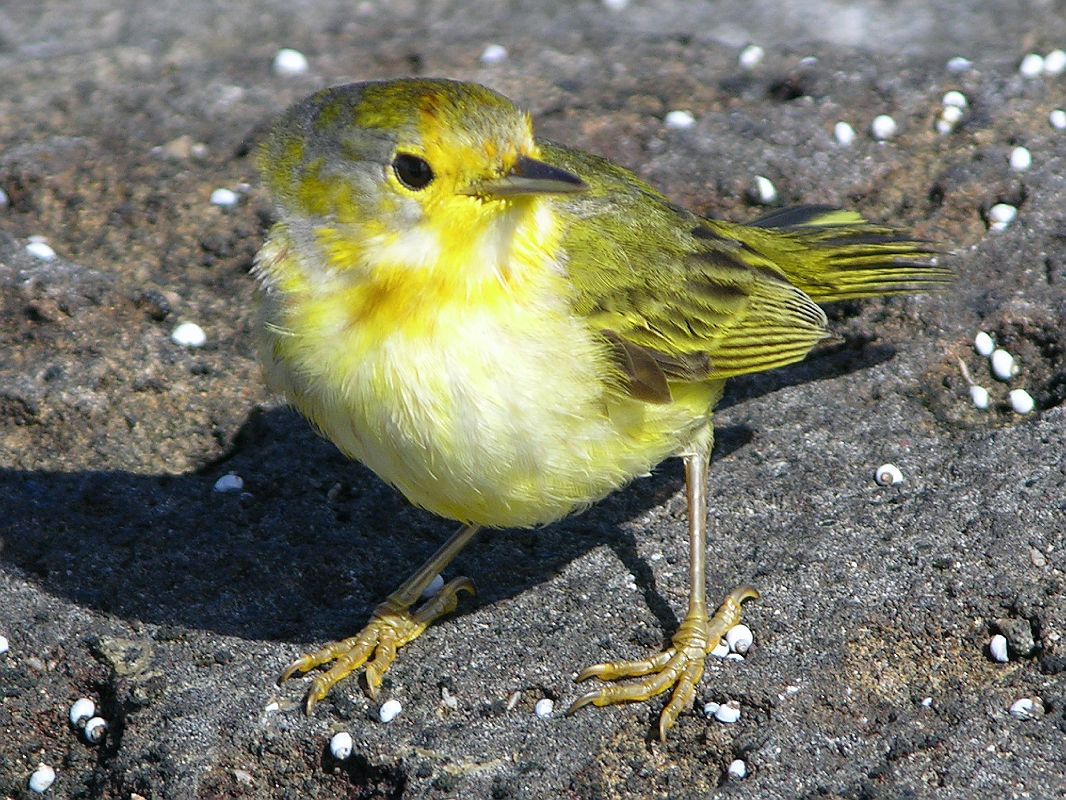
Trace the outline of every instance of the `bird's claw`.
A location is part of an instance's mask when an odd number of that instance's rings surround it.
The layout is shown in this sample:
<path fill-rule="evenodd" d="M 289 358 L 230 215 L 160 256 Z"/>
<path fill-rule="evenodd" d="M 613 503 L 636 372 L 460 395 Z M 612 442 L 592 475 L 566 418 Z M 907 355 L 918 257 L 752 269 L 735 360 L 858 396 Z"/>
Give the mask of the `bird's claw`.
<path fill-rule="evenodd" d="M 648 659 L 597 664 L 586 669 L 577 677 L 578 682 L 594 677 L 606 683 L 631 678 L 641 679 L 626 683 L 616 683 L 590 691 L 578 698 L 569 708 L 570 714 L 587 705 L 602 706 L 635 701 L 645 701 L 672 688 L 673 692 L 660 717 L 659 736 L 662 742 L 682 711 L 691 706 L 697 685 L 703 673 L 705 658 L 729 629 L 740 621 L 742 602 L 759 597 L 758 592 L 749 585 L 733 589 L 710 620 L 704 612 L 690 611 L 673 638 L 673 646 Z"/>
<path fill-rule="evenodd" d="M 390 598 L 378 606 L 368 624 L 355 636 L 328 644 L 314 653 L 306 654 L 293 661 L 280 676 L 279 683 L 322 665 L 331 664 L 330 668 L 314 678 L 308 691 L 305 708 L 307 714 L 311 713 L 318 702 L 325 698 L 333 686 L 364 665 L 367 691 L 375 700 L 384 675 L 395 659 L 398 649 L 415 639 L 435 620 L 455 610 L 460 592 L 475 593 L 474 585 L 468 578 L 460 577 L 449 582 L 435 595 L 413 612 Z"/>

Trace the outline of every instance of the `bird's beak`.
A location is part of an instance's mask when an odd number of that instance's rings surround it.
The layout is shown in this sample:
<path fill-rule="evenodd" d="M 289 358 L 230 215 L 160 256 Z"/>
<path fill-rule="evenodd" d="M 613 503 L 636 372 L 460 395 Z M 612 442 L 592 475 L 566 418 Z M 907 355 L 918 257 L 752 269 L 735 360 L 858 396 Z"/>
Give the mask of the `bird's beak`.
<path fill-rule="evenodd" d="M 508 174 L 501 177 L 478 182 L 463 193 L 480 197 L 501 198 L 541 194 L 565 194 L 585 191 L 588 187 L 586 183 L 570 172 L 529 157 L 520 156 Z"/>

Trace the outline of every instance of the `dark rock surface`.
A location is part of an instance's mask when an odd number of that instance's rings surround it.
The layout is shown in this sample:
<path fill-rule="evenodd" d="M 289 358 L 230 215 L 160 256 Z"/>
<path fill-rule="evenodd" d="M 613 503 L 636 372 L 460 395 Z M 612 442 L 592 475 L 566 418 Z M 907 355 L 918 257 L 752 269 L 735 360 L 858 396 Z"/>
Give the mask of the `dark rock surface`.
<path fill-rule="evenodd" d="M 349 797 L 1058 797 L 1066 781 L 1066 408 L 1066 133 L 1048 125 L 1048 112 L 1065 102 L 1066 77 L 1021 78 L 1020 57 L 1066 45 L 1066 19 L 1056 3 L 807 3 L 801 4 L 638 2 L 614 13 L 597 3 L 232 2 L 15 2 L 0 8 L 0 254 L 0 633 L 11 641 L 0 667 L 0 792 L 20 798 L 39 760 L 59 773 L 47 796 L 80 798 Z M 387 727 L 353 680 L 339 687 L 310 719 L 297 710 L 304 682 L 273 686 L 281 667 L 304 650 L 356 631 L 375 604 L 447 535 L 452 525 L 413 509 L 265 395 L 251 349 L 253 283 L 247 272 L 272 213 L 248 154 L 266 122 L 294 99 L 329 83 L 416 73 L 482 80 L 533 110 L 541 134 L 610 156 L 698 211 L 742 220 L 757 215 L 746 194 L 756 173 L 774 180 L 783 201 L 839 203 L 950 245 L 961 280 L 949 295 L 848 304 L 831 312 L 841 341 L 788 370 L 735 381 L 719 414 L 719 443 L 711 478 L 713 592 L 753 581 L 764 595 L 747 613 L 757 643 L 744 663 L 710 660 L 698 701 L 739 699 L 744 716 L 731 727 L 686 713 L 664 746 L 653 739 L 661 702 L 563 716 L 577 670 L 596 660 L 643 656 L 672 633 L 685 593 L 684 498 L 674 462 L 584 514 L 543 530 L 486 533 L 455 563 L 481 593 L 403 652 L 384 688 L 405 710 Z M 1039 411 L 1019 418 L 970 343 L 982 328 L 1015 354 Z M 112 726 L 103 745 L 85 745 L 65 717 L 78 696 L 93 697 Z M 955 133 L 940 137 L 933 128 L 947 89 L 964 90 L 972 105 Z M 306 52 L 312 69 L 297 79 L 272 75 L 271 58 L 284 45 Z M 173 344 L 169 332 L 184 319 L 203 325 L 209 344 L 194 351 Z M 987 209 L 1003 200 L 1021 208 L 1007 232 L 987 233 Z M 973 409 L 958 359 L 994 396 L 989 412 Z M 355 737 L 355 755 L 341 764 L 329 757 L 328 736 L 345 728 Z M 866 131 L 880 112 L 901 123 L 896 139 L 878 145 Z M 736 65 L 739 48 L 751 40 L 767 48 L 765 60 L 749 72 Z M 890 460 L 906 475 L 900 487 L 875 486 L 873 468 Z M 1019 697 L 1040 697 L 1043 716 L 1018 721 L 1007 710 Z M 60 257 L 45 264 L 24 251 L 31 235 L 44 235 Z M 240 188 L 243 201 L 229 212 L 208 204 L 213 188 Z M 213 481 L 231 470 L 245 478 L 244 494 L 214 494 Z M 996 631 L 1010 639 L 1010 663 L 993 663 L 986 646 Z M 1006 156 L 1019 143 L 1034 153 L 1030 171 L 1010 172 Z M 678 107 L 694 112 L 693 128 L 667 131 L 661 119 Z M 492 67 L 477 60 L 487 43 L 506 44 L 510 58 Z M 833 141 L 834 122 L 851 121 L 859 135 L 848 149 Z M 560 713 L 542 721 L 531 710 L 540 697 L 554 698 Z M 750 766 L 743 783 L 724 777 L 734 757 Z M 956 54 L 974 61 L 957 75 L 944 66 Z"/>

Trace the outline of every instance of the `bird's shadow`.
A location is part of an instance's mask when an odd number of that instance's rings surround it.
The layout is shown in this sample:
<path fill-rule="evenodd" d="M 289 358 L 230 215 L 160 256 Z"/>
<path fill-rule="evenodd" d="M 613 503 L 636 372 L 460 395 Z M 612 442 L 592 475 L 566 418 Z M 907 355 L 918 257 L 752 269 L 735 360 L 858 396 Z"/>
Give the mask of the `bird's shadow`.
<path fill-rule="evenodd" d="M 53 594 L 104 613 L 150 623 L 210 630 L 229 636 L 308 643 L 345 637 L 363 623 L 371 610 L 450 534 L 454 525 L 414 508 L 360 465 L 348 461 L 289 410 L 253 411 L 225 458 L 192 475 L 145 475 L 119 470 L 70 473 L 0 469 L 0 492 L 9 510 L 0 521 L 0 558 Z M 668 635 L 677 626 L 676 612 L 660 592 L 627 522 L 682 490 L 683 473 L 675 461 L 570 520 L 538 530 L 482 534 L 457 560 L 455 569 L 476 578 L 482 603 L 509 597 L 541 582 L 590 549 L 607 544 L 636 579 L 650 609 Z M 792 385 L 867 367 L 891 357 L 890 352 L 859 348 L 861 353 L 830 354 L 775 373 L 734 381 L 726 405 Z M 721 460 L 742 449 L 752 438 L 751 428 L 742 423 L 717 430 L 715 458 Z M 213 492 L 216 478 L 230 471 L 244 477 L 244 492 Z"/>

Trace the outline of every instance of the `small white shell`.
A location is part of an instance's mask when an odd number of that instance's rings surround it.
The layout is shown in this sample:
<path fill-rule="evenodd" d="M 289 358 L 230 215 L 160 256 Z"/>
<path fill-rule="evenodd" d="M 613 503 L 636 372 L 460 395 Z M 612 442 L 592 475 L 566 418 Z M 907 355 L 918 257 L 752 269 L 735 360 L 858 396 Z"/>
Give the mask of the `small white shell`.
<path fill-rule="evenodd" d="M 961 91 L 955 90 L 951 90 L 944 94 L 942 101 L 943 106 L 948 107 L 955 107 L 960 109 L 964 109 L 968 107 L 968 99 Z"/>
<path fill-rule="evenodd" d="M 309 67 L 308 59 L 302 52 L 289 48 L 283 48 L 278 50 L 274 58 L 272 66 L 273 71 L 277 76 L 292 77 L 306 73 Z"/>
<path fill-rule="evenodd" d="M 838 121 L 834 126 L 834 136 L 838 144 L 842 146 L 850 146 L 854 141 L 856 137 L 856 133 L 853 127 L 847 121 Z"/>
<path fill-rule="evenodd" d="M 903 474 L 895 464 L 886 463 L 879 466 L 875 472 L 875 482 L 882 486 L 892 486 L 902 483 L 904 480 Z"/>
<path fill-rule="evenodd" d="M 676 109 L 668 112 L 664 118 L 664 124 L 668 129 L 677 130 L 682 130 L 690 128 L 695 124 L 695 117 L 690 111 L 682 109 Z"/>
<path fill-rule="evenodd" d="M 931 708 L 933 704 L 933 699 L 930 695 L 930 697 L 926 697 L 922 699 L 921 703 L 920 703 L 922 707 L 927 708 Z"/>
<path fill-rule="evenodd" d="M 457 697 L 450 692 L 447 686 L 441 686 L 441 692 L 442 704 L 447 708 L 451 710 L 458 710 L 458 702 Z"/>
<path fill-rule="evenodd" d="M 992 353 L 991 360 L 991 366 L 993 375 L 998 379 L 1002 381 L 1008 381 L 1016 375 L 1019 371 L 1012 355 L 1004 349 L 998 348 Z"/>
<path fill-rule="evenodd" d="M 739 66 L 745 69 L 752 69 L 760 63 L 761 63 L 766 53 L 763 48 L 754 44 L 750 44 L 741 51 L 738 57 Z"/>
<path fill-rule="evenodd" d="M 80 698 L 73 703 L 69 711 L 69 718 L 72 725 L 77 726 L 83 725 L 91 718 L 95 715 L 96 710 L 95 703 L 90 698 Z"/>
<path fill-rule="evenodd" d="M 716 703 L 714 701 L 705 703 L 703 710 L 704 715 L 708 718 L 714 717 L 720 708 L 720 704 Z"/>
<path fill-rule="evenodd" d="M 988 410 L 990 403 L 990 399 L 988 391 L 983 387 L 975 384 L 969 387 L 972 401 L 975 407 L 981 410 Z"/>
<path fill-rule="evenodd" d="M 954 56 L 947 61 L 946 67 L 949 72 L 956 73 L 966 72 L 972 67 L 973 63 L 971 60 L 961 56 Z"/>
<path fill-rule="evenodd" d="M 935 124 L 935 128 L 940 135 L 947 135 L 953 132 L 958 123 L 961 121 L 964 115 L 964 110 L 956 106 L 945 106 Z"/>
<path fill-rule="evenodd" d="M 990 654 L 994 660 L 1001 663 L 1005 663 L 1009 661 L 1007 638 L 1001 634 L 996 634 L 990 638 L 989 649 Z"/>
<path fill-rule="evenodd" d="M 892 117 L 885 114 L 876 116 L 871 124 L 871 132 L 875 139 L 879 141 L 884 141 L 890 139 L 895 136 L 898 131 L 898 125 Z"/>
<path fill-rule="evenodd" d="M 1018 146 L 1011 151 L 1009 158 L 1010 167 L 1016 171 L 1026 171 L 1032 166 L 1032 156 L 1030 151 L 1026 147 Z"/>
<path fill-rule="evenodd" d="M 736 661 L 743 661 L 745 656 L 737 652 L 730 652 L 725 655 L 725 660 Z"/>
<path fill-rule="evenodd" d="M 390 699 L 383 703 L 379 710 L 378 716 L 381 723 L 389 723 L 399 715 L 402 710 L 402 706 L 400 702 L 394 699 Z"/>
<path fill-rule="evenodd" d="M 612 11 L 618 11 L 622 10 L 628 6 L 628 0 L 600 0 L 603 6 Z"/>
<path fill-rule="evenodd" d="M 720 722 L 727 724 L 731 724 L 737 722 L 741 716 L 741 710 L 740 703 L 735 700 L 731 700 L 723 704 L 722 703 L 714 713 L 714 717 Z"/>
<path fill-rule="evenodd" d="M 31 775 L 28 782 L 28 788 L 36 793 L 44 793 L 53 783 L 56 776 L 54 769 L 47 765 L 41 763 Z"/>
<path fill-rule="evenodd" d="M 1066 110 L 1062 109 L 1054 109 L 1049 114 L 1049 122 L 1051 126 L 1057 130 L 1066 130 Z"/>
<path fill-rule="evenodd" d="M 549 698 L 542 698 L 535 703 L 534 712 L 537 717 L 543 719 L 551 718 L 554 708 L 554 702 Z"/>
<path fill-rule="evenodd" d="M 989 229 L 998 232 L 1005 230 L 1017 217 L 1018 210 L 1015 206 L 1005 203 L 997 203 L 990 208 L 988 212 Z"/>
<path fill-rule="evenodd" d="M 108 723 L 101 717 L 95 716 L 86 721 L 83 733 L 85 740 L 91 744 L 98 744 L 104 737 L 108 728 Z"/>
<path fill-rule="evenodd" d="M 995 343 L 992 337 L 987 333 L 983 331 L 979 331 L 976 335 L 974 341 L 975 352 L 984 357 L 990 357 L 995 349 Z"/>
<path fill-rule="evenodd" d="M 1066 52 L 1061 49 L 1057 49 L 1048 53 L 1044 58 L 1043 70 L 1046 75 L 1053 76 L 1057 76 L 1066 71 Z"/>
<path fill-rule="evenodd" d="M 1023 389 L 1014 389 L 1009 394 L 1009 399 L 1014 412 L 1023 415 L 1031 413 L 1035 408 L 1035 400 L 1028 392 Z"/>
<path fill-rule="evenodd" d="M 217 188 L 211 193 L 210 200 L 210 204 L 223 208 L 233 208 L 238 204 L 240 199 L 237 193 L 227 188 Z"/>
<path fill-rule="evenodd" d="M 729 652 L 729 647 L 725 640 L 721 639 L 710 652 L 711 655 L 721 658 L 724 658 Z"/>
<path fill-rule="evenodd" d="M 26 252 L 38 260 L 46 262 L 51 262 L 55 260 L 57 256 L 53 248 L 44 241 L 32 240 L 25 247 Z"/>
<path fill-rule="evenodd" d="M 340 761 L 345 760 L 351 756 L 354 745 L 353 739 L 350 733 L 346 731 L 342 731 L 333 735 L 329 744 L 330 754 L 336 759 Z"/>
<path fill-rule="evenodd" d="M 1040 76 L 1044 71 L 1044 59 L 1040 54 L 1034 53 L 1027 53 L 1019 64 L 1019 73 L 1023 76 L 1029 78 L 1034 78 Z"/>
<path fill-rule="evenodd" d="M 424 589 L 421 595 L 422 599 L 428 599 L 433 597 L 440 592 L 444 585 L 444 580 L 442 575 L 438 573 L 433 579 L 429 585 Z"/>
<path fill-rule="evenodd" d="M 743 655 L 748 651 L 753 643 L 753 634 L 749 627 L 741 623 L 734 626 L 727 631 L 725 638 L 729 649 L 734 653 Z"/>
<path fill-rule="evenodd" d="M 230 472 L 218 478 L 213 486 L 213 491 L 217 493 L 230 493 L 243 491 L 244 486 L 244 482 L 242 478 L 235 473 Z"/>
<path fill-rule="evenodd" d="M 728 776 L 734 779 L 741 780 L 745 778 L 748 772 L 746 763 L 741 759 L 734 759 L 729 765 L 727 770 Z"/>
<path fill-rule="evenodd" d="M 1030 720 L 1038 718 L 1042 716 L 1044 712 L 1043 704 L 1040 698 L 1031 698 L 1025 697 L 1017 700 L 1010 706 L 1009 711 L 1010 715 L 1015 718 L 1021 720 Z"/>
<path fill-rule="evenodd" d="M 753 180 L 752 193 L 752 197 L 758 202 L 765 205 L 771 204 L 777 200 L 778 194 L 776 188 L 772 182 L 764 176 L 756 175 Z"/>
<path fill-rule="evenodd" d="M 9 642 L 6 636 L 0 635 L 0 655 L 7 653 L 9 649 Z"/>
<path fill-rule="evenodd" d="M 956 106 L 945 106 L 940 115 L 943 120 L 953 127 L 964 118 L 964 112 L 963 108 Z"/>
<path fill-rule="evenodd" d="M 171 334 L 171 338 L 174 343 L 191 348 L 197 348 L 203 346 L 207 340 L 206 334 L 200 326 L 192 322 L 183 322 L 174 328 Z"/>
<path fill-rule="evenodd" d="M 491 43 L 485 47 L 479 59 L 482 64 L 487 65 L 493 65 L 501 63 L 508 58 L 508 51 L 506 47 L 496 43 Z"/>

